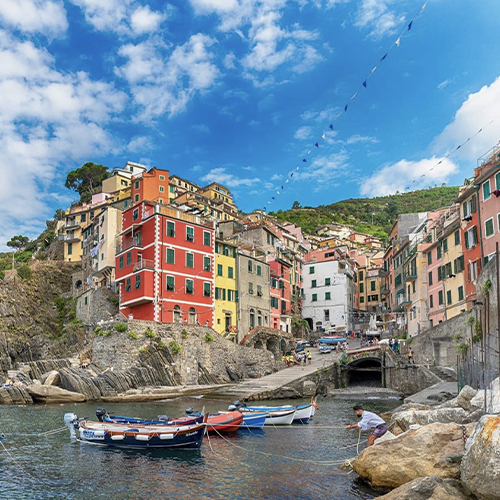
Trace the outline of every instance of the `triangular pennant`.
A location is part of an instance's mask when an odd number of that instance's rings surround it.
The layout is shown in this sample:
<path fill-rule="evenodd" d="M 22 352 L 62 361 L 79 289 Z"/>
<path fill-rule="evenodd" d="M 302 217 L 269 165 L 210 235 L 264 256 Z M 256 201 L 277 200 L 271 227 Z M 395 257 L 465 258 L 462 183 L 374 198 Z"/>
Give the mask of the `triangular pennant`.
<path fill-rule="evenodd" d="M 385 60 L 385 58 L 386 58 L 388 54 L 387 53 L 381 58 L 380 62 L 381 61 Z"/>
<path fill-rule="evenodd" d="M 366 79 L 363 83 L 363 85 L 366 89 L 367 85 L 367 83 Z"/>
<path fill-rule="evenodd" d="M 351 100 L 355 99 L 358 93 L 359 92 L 355 92 L 351 98 Z"/>
<path fill-rule="evenodd" d="M 297 172 L 299 170 L 299 166 L 297 166 L 296 168 Z M 292 173 L 292 175 L 293 175 L 293 174 Z"/>
<path fill-rule="evenodd" d="M 307 160 L 305 159 L 301 160 L 304 162 L 307 162 Z"/>
<path fill-rule="evenodd" d="M 294 173 L 292 172 L 290 176 L 291 177 L 293 177 Z"/>
<path fill-rule="evenodd" d="M 281 190 L 283 190 L 283 184 L 281 187 Z"/>
<path fill-rule="evenodd" d="M 400 37 L 396 40 L 395 44 L 398 48 L 400 45 L 401 39 Z"/>
<path fill-rule="evenodd" d="M 456 149 L 458 150 L 461 146 L 462 145 L 458 145 Z"/>
<path fill-rule="evenodd" d="M 334 120 L 336 120 L 340 118 L 341 114 L 342 113 L 338 113 L 334 118 Z M 346 108 L 344 109 L 347 109 L 347 105 Z"/>
<path fill-rule="evenodd" d="M 333 132 L 333 124 L 330 124 L 329 127 Z"/>
<path fill-rule="evenodd" d="M 344 111 L 346 112 L 348 107 L 348 105 L 345 105 Z"/>
<path fill-rule="evenodd" d="M 289 179 L 286 179 L 285 184 L 289 182 Z"/>
<path fill-rule="evenodd" d="M 326 132 L 322 134 L 322 139 L 325 140 L 326 138 Z"/>
<path fill-rule="evenodd" d="M 275 193 L 279 195 L 281 193 L 278 191 Z"/>
<path fill-rule="evenodd" d="M 428 2 L 424 3 L 424 5 L 423 5 L 419 14 L 421 14 L 425 11 L 427 3 Z"/>
<path fill-rule="evenodd" d="M 315 147 L 319 148 L 319 146 L 318 141 L 316 144 L 315 142 Z"/>
<path fill-rule="evenodd" d="M 276 198 L 274 197 L 270 198 L 273 200 Z"/>
<path fill-rule="evenodd" d="M 408 25 L 408 31 L 410 31 L 413 23 L 413 19 Z"/>
<path fill-rule="evenodd" d="M 378 66 L 375 66 L 371 71 L 372 74 L 375 72 Z"/>

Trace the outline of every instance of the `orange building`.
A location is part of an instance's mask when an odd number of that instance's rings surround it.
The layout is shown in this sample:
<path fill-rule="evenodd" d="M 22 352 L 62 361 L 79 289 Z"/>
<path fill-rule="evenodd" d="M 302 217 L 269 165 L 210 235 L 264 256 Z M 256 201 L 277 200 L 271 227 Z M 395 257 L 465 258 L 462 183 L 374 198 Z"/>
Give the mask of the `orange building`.
<path fill-rule="evenodd" d="M 147 172 L 142 173 L 140 177 L 133 177 L 132 180 L 131 190 L 132 206 L 145 201 L 155 202 L 159 204 L 168 204 L 169 175 L 169 171 L 153 168 Z"/>

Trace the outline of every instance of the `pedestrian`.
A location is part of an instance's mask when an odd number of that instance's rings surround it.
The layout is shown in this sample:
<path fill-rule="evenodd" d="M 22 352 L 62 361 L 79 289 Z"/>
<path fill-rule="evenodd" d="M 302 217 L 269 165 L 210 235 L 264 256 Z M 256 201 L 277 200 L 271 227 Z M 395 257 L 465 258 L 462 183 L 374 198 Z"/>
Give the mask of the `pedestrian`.
<path fill-rule="evenodd" d="M 312 356 L 310 352 L 311 351 L 307 351 L 307 356 L 308 364 L 311 365 L 312 360 Z"/>
<path fill-rule="evenodd" d="M 409 364 L 415 364 L 414 361 L 413 356 L 414 358 L 414 353 L 411 347 L 410 346 L 408 353 L 408 360 Z"/>
<path fill-rule="evenodd" d="M 368 442 L 367 446 L 373 445 L 374 441 L 384 435 L 388 429 L 388 425 L 381 417 L 374 413 L 363 409 L 362 405 L 358 404 L 353 407 L 354 413 L 361 419 L 358 424 L 347 425 L 345 429 L 354 429 L 367 430 L 372 429 L 372 431 L 368 438 Z"/>

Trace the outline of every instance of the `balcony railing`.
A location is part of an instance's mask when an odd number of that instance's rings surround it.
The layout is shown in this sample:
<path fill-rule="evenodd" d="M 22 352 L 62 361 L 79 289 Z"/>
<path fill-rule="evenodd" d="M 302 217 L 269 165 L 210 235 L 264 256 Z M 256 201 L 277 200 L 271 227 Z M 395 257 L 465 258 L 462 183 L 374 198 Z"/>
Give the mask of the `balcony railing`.
<path fill-rule="evenodd" d="M 59 236 L 59 240 L 68 243 L 80 241 L 81 238 L 72 234 L 65 234 L 67 235 L 63 235 Z"/>
<path fill-rule="evenodd" d="M 133 237 L 133 238 L 128 239 L 117 245 L 116 252 L 118 254 L 129 249 L 133 247 L 143 248 L 142 238 Z"/>
<path fill-rule="evenodd" d="M 134 264 L 133 271 L 138 271 L 144 269 L 149 269 L 154 270 L 155 266 L 153 260 L 145 259 L 143 259 Z"/>
<path fill-rule="evenodd" d="M 382 288 L 380 291 L 380 295 L 386 295 L 390 293 L 390 290 L 386 288 Z"/>
<path fill-rule="evenodd" d="M 405 275 L 405 280 L 408 281 L 413 281 L 417 279 L 417 275 L 416 271 L 411 271 L 409 274 Z"/>

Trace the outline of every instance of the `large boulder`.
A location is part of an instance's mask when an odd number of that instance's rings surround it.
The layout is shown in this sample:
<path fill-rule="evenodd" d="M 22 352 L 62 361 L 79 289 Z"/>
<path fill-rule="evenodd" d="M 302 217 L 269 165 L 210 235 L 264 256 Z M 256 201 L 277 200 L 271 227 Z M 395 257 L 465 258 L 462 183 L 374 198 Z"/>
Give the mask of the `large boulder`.
<path fill-rule="evenodd" d="M 410 426 L 417 424 L 423 426 L 435 423 L 468 423 L 470 414 L 462 408 L 437 408 L 439 409 L 425 410 L 407 410 L 393 414 L 391 421 L 391 424 L 398 426 L 404 431 L 410 430 Z"/>
<path fill-rule="evenodd" d="M 481 500 L 500 500 L 500 415 L 484 415 L 476 425 L 474 430 L 467 442 L 466 448 L 466 452 L 461 464 L 461 477 L 462 481 L 470 490 L 475 495 Z"/>
<path fill-rule="evenodd" d="M 471 403 L 471 401 L 474 397 L 476 395 L 477 391 L 471 387 L 467 385 L 465 385 L 457 396 L 455 404 L 460 407 L 469 412 L 473 410 Z"/>
<path fill-rule="evenodd" d="M 453 423 L 445 424 L 435 423 L 409 431 L 393 439 L 365 449 L 356 459 L 353 463 L 354 470 L 365 480 L 369 482 L 372 486 L 384 488 L 396 488 L 419 477 L 432 476 L 456 479 L 460 477 L 460 461 L 465 451 L 463 435 L 463 426 Z M 472 432 L 473 424 L 468 424 L 468 432 Z"/>
<path fill-rule="evenodd" d="M 81 402 L 85 401 L 85 397 L 83 394 L 66 390 L 55 386 L 41 385 L 32 385 L 26 388 L 34 402 L 38 402 L 47 404 L 54 403 L 58 403 Z"/>
<path fill-rule="evenodd" d="M 459 481 L 452 479 L 444 479 L 434 476 L 418 478 L 403 485 L 385 495 L 378 497 L 378 500 L 470 500 L 470 497 L 464 489 L 462 485 Z"/>
<path fill-rule="evenodd" d="M 491 414 L 496 414 L 500 413 L 500 379 L 496 378 L 488 387 L 486 393 L 486 413 Z M 475 409 L 479 409 L 484 408 L 485 390 L 479 390 L 474 397 L 470 401 L 471 406 Z"/>
<path fill-rule="evenodd" d="M 51 386 L 59 386 L 61 382 L 60 375 L 58 371 L 54 370 L 46 374 L 45 380 L 43 382 L 44 385 Z"/>

